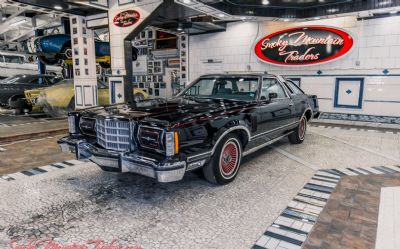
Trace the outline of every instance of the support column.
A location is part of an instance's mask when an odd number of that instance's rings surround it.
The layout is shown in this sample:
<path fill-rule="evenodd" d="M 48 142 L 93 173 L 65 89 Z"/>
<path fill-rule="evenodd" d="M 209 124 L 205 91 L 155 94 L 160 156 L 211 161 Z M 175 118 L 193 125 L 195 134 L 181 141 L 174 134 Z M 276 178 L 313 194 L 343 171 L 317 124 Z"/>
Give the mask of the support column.
<path fill-rule="evenodd" d="M 75 108 L 80 109 L 98 105 L 97 83 L 96 72 L 96 63 L 95 50 L 94 31 L 86 28 L 86 18 L 79 16 L 70 16 L 71 40 L 73 59 L 74 90 L 75 92 Z"/>
<path fill-rule="evenodd" d="M 38 64 L 38 73 L 41 74 L 45 74 L 46 72 L 46 65 L 39 60 L 37 60 Z M 43 36 L 44 34 L 44 30 L 40 29 L 36 29 L 35 34 L 36 37 Z M 39 78 L 39 84 L 43 84 L 44 83 L 42 78 Z"/>
<path fill-rule="evenodd" d="M 108 13 L 110 38 L 111 60 L 112 77 L 109 77 L 110 97 L 110 103 L 121 103 L 126 102 L 132 105 L 134 104 L 134 100 L 132 82 L 132 39 L 151 22 L 150 21 L 165 4 L 171 4 L 174 0 L 146 0 L 138 1 L 134 0 L 130 3 L 124 3 L 120 0 L 110 0 L 110 7 Z"/>

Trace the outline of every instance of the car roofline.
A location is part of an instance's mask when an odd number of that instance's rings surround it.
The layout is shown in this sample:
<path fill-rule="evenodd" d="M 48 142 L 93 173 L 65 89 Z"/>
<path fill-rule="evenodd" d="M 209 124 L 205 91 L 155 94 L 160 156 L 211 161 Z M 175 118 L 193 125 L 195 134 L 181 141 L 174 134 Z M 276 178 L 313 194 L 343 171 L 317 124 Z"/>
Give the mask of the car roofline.
<path fill-rule="evenodd" d="M 216 77 L 238 77 L 242 76 L 247 77 L 251 76 L 255 77 L 266 76 L 272 76 L 277 77 L 277 75 L 271 73 L 263 72 L 238 72 L 230 73 L 229 72 L 225 73 L 207 74 L 199 76 L 199 78 Z"/>

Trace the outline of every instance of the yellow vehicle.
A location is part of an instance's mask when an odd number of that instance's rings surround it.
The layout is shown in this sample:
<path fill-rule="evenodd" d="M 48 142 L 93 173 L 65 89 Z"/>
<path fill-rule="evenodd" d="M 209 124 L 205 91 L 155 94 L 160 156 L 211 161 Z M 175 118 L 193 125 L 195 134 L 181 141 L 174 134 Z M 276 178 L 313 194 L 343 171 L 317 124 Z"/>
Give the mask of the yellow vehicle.
<path fill-rule="evenodd" d="M 43 111 L 53 116 L 57 116 L 65 114 L 67 112 L 75 109 L 75 97 L 73 80 L 71 79 L 60 81 L 60 82 L 50 87 L 24 91 L 28 104 L 32 105 L 32 111 Z M 109 105 L 109 87 L 104 83 L 98 80 L 98 97 L 99 105 Z M 144 91 L 140 89 L 134 89 L 135 100 L 143 100 L 148 99 L 148 94 Z"/>

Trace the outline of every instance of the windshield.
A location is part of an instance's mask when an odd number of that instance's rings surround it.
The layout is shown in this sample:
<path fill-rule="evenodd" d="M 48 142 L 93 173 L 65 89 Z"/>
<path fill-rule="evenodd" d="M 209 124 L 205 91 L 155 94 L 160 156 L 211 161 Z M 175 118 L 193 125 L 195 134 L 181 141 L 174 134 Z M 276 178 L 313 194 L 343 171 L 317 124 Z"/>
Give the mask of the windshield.
<path fill-rule="evenodd" d="M 251 101 L 256 99 L 258 90 L 259 81 L 258 77 L 242 77 L 238 76 L 236 77 L 218 77 L 202 78 L 193 84 L 183 92 L 181 96 L 189 96 L 197 98 L 206 98 L 225 99 L 247 101 Z"/>

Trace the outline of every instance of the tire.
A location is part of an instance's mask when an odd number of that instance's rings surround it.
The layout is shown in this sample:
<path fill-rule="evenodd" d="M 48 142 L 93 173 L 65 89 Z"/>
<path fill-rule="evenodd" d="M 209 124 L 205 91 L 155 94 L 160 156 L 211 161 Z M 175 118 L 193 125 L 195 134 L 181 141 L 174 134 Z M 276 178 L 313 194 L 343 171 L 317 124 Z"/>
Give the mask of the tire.
<path fill-rule="evenodd" d="M 233 181 L 236 177 L 238 173 L 242 156 L 242 145 L 239 138 L 233 134 L 229 134 L 223 138 L 218 145 L 216 150 L 209 163 L 203 167 L 203 173 L 206 180 L 214 184 L 222 185 L 227 184 Z"/>
<path fill-rule="evenodd" d="M 303 143 L 304 140 L 306 135 L 307 127 L 307 120 L 306 116 L 302 116 L 302 117 L 298 126 L 294 132 L 288 136 L 290 143 L 295 144 L 299 144 Z"/>
<path fill-rule="evenodd" d="M 48 56 L 43 55 L 39 55 L 38 58 L 40 61 L 46 65 L 55 65 L 59 64 L 59 58 L 56 56 L 52 56 L 48 55 Z"/>
<path fill-rule="evenodd" d="M 144 95 L 140 93 L 136 93 L 134 96 L 134 100 L 137 102 L 139 102 L 144 100 Z"/>
<path fill-rule="evenodd" d="M 29 103 L 25 100 L 25 96 L 21 95 L 15 95 L 10 98 L 8 102 L 9 104 L 9 108 L 12 109 L 19 109 L 21 113 L 26 109 L 29 110 L 30 113 L 32 109 L 32 106 L 28 104 Z"/>

